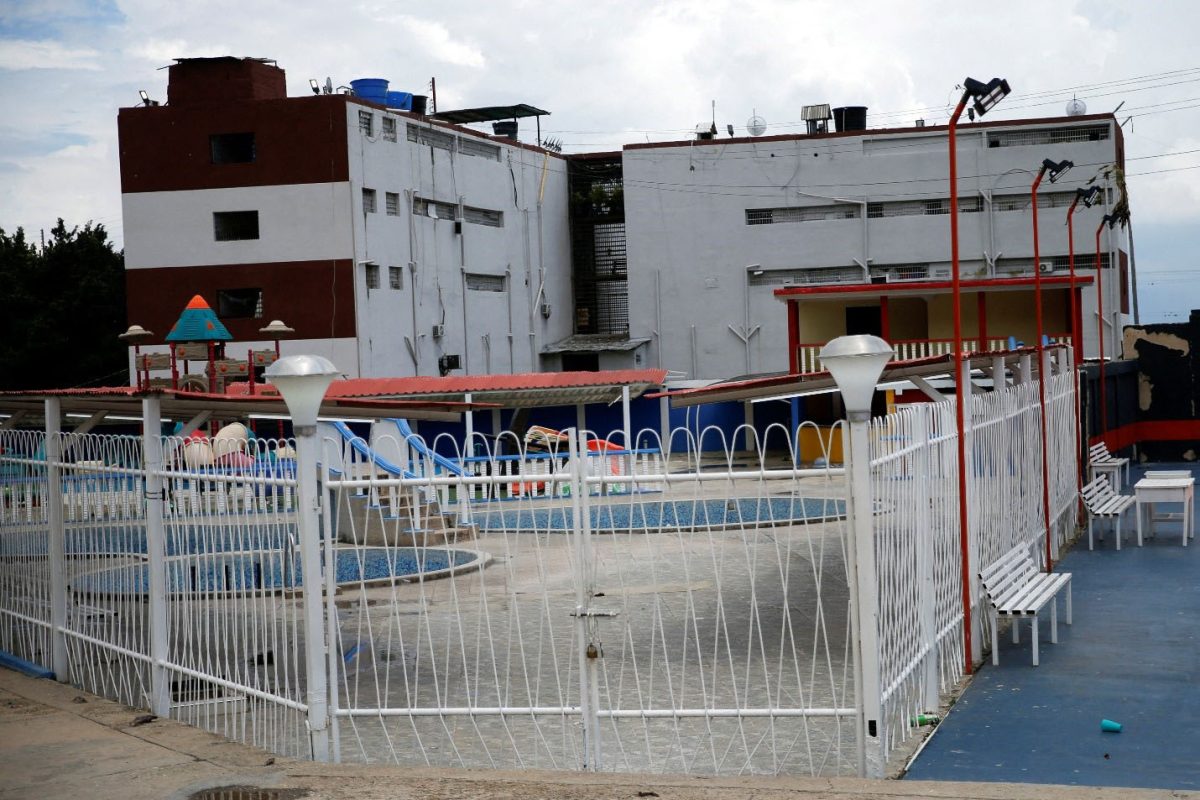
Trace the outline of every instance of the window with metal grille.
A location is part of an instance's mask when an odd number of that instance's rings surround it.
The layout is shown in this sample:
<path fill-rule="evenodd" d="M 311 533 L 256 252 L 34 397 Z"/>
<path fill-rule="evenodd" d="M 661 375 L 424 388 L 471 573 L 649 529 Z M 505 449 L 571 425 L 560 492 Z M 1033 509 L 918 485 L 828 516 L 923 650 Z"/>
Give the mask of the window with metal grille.
<path fill-rule="evenodd" d="M 381 126 L 382 138 L 387 141 L 395 142 L 397 140 L 396 119 L 386 116 L 381 119 Z"/>
<path fill-rule="evenodd" d="M 624 191 L 621 157 L 617 156 L 568 163 L 569 208 L 575 332 L 582 334 L 627 334 L 629 330 L 629 300 L 627 274 Z"/>
<path fill-rule="evenodd" d="M 377 201 L 376 190 L 367 188 L 362 188 L 362 195 L 363 209 L 364 213 L 375 213 L 377 210 Z"/>
<path fill-rule="evenodd" d="M 1031 207 L 1031 197 L 1027 194 L 1017 194 L 1015 195 L 1001 195 L 993 198 L 993 207 L 996 212 L 1023 211 Z M 1039 210 L 1050 208 L 1064 208 L 1069 206 L 1075 197 L 1075 191 L 1069 192 L 1056 192 L 1038 193 L 1038 206 Z"/>
<path fill-rule="evenodd" d="M 863 273 L 860 267 L 823 267 L 816 268 L 778 269 L 766 270 L 759 274 L 750 273 L 748 283 L 752 286 L 778 286 L 841 283 L 863 283 Z"/>
<path fill-rule="evenodd" d="M 407 124 L 407 140 L 440 149 L 455 150 L 456 137 L 446 133 L 415 125 Z"/>
<path fill-rule="evenodd" d="M 886 202 L 872 202 L 868 204 L 868 219 L 907 216 L 934 215 L 949 214 L 949 199 L 935 199 Z M 959 198 L 959 213 L 976 213 L 982 211 L 982 199 L 978 197 Z"/>
<path fill-rule="evenodd" d="M 213 212 L 214 235 L 216 241 L 259 240 L 259 218 L 257 209 L 252 211 Z"/>
<path fill-rule="evenodd" d="M 503 213 L 499 211 L 469 207 L 465 207 L 463 211 L 463 217 L 464 221 L 474 224 L 479 224 L 492 227 L 503 227 Z"/>
<path fill-rule="evenodd" d="M 373 121 L 374 117 L 373 113 L 369 111 L 359 110 L 358 114 L 359 122 L 359 129 L 361 133 L 369 137 L 373 135 Z"/>
<path fill-rule="evenodd" d="M 380 269 L 378 264 L 370 263 L 364 264 L 365 270 L 365 283 L 367 289 L 378 289 L 380 286 Z"/>
<path fill-rule="evenodd" d="M 505 291 L 506 279 L 504 275 L 495 275 L 476 273 L 467 273 L 465 277 L 467 289 L 476 291 L 497 292 L 501 292 Z"/>
<path fill-rule="evenodd" d="M 403 269 L 398 266 L 389 266 L 389 288 L 398 290 L 403 288 Z"/>
<path fill-rule="evenodd" d="M 860 218 L 860 206 L 853 204 L 835 204 L 831 205 L 771 208 L 763 209 L 746 209 L 746 224 L 753 225 L 806 222 L 851 219 Z"/>
<path fill-rule="evenodd" d="M 1110 139 L 1110 129 L 1106 124 L 1096 126 L 1077 126 L 1021 130 L 997 131 L 988 134 L 988 148 L 1042 145 L 1064 143 L 1095 141 L 1104 141 Z"/>
<path fill-rule="evenodd" d="M 499 146 L 485 142 L 479 141 L 469 137 L 459 137 L 459 151 L 464 154 L 499 161 L 501 150 Z"/>
<path fill-rule="evenodd" d="M 424 216 L 436 219 L 452 220 L 456 218 L 456 213 L 458 208 L 455 204 L 440 202 L 418 197 L 413 199 L 413 215 Z"/>
<path fill-rule="evenodd" d="M 897 264 L 874 266 L 870 269 L 872 278 L 881 277 L 888 281 L 920 280 L 929 278 L 929 263 L 915 263 L 913 264 Z"/>
<path fill-rule="evenodd" d="M 256 160 L 255 139 L 255 133 L 228 133 L 210 135 L 211 162 L 215 164 L 250 163 Z"/>
<path fill-rule="evenodd" d="M 399 194 L 392 192 L 385 192 L 385 206 L 386 214 L 393 216 L 399 215 L 400 211 L 400 207 Z"/>

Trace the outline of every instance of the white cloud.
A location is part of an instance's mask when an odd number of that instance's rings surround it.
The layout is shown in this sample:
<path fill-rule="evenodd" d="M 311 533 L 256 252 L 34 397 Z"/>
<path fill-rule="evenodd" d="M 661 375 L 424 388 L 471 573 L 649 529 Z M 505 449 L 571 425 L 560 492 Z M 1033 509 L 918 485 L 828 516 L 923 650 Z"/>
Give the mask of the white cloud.
<path fill-rule="evenodd" d="M 55 41 L 11 40 L 0 40 L 0 70 L 20 71 L 42 69 L 87 70 L 102 70 L 99 51 L 89 48 L 72 48 Z"/>
<path fill-rule="evenodd" d="M 407 16 L 393 18 L 407 33 L 411 38 L 406 37 L 404 42 L 415 44 L 440 61 L 453 65 L 477 68 L 484 67 L 486 62 L 482 52 L 477 47 L 452 37 L 449 29 L 441 23 Z"/>

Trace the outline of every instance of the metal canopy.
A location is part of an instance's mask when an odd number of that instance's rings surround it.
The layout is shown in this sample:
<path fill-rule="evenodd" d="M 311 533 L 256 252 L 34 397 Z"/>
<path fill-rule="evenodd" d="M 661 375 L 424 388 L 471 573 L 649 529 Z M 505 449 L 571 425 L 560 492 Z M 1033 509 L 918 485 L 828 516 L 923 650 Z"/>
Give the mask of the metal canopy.
<path fill-rule="evenodd" d="M 131 387 L 116 387 L 111 389 L 52 390 L 0 393 L 0 413 L 30 412 L 39 418 L 43 411 L 45 398 L 59 398 L 63 412 L 94 412 L 99 411 L 131 417 L 140 417 L 143 397 L 160 396 L 162 413 L 165 418 L 188 417 L 207 410 L 218 416 L 242 416 L 254 414 L 288 417 L 289 413 L 281 397 L 275 394 L 241 395 L 222 395 L 166 389 L 137 390 Z M 400 416 L 412 420 L 458 421 L 464 411 L 488 409 L 494 406 L 484 402 L 466 403 L 431 399 L 409 400 L 354 398 L 332 398 L 327 396 L 320 409 L 320 416 L 353 419 L 375 419 L 385 416 Z"/>
<path fill-rule="evenodd" d="M 781 396 L 813 394 L 836 389 L 836 384 L 828 372 L 780 375 L 719 383 L 706 387 L 664 393 L 651 396 L 665 396 L 670 399 L 672 407 L 680 408 L 719 402 L 744 401 Z M 953 355 L 947 355 L 904 361 L 895 361 L 886 366 L 879 380 L 883 383 L 954 375 Z M 1024 357 L 1036 355 L 1036 348 L 1022 348 L 1015 350 L 995 351 L 971 354 L 969 358 L 972 369 L 988 367 L 997 359 L 1002 359 L 1007 367 L 1016 364 Z M 1062 345 L 1052 345 L 1044 349 L 1050 351 Z"/>
<path fill-rule="evenodd" d="M 491 106 L 440 112 L 430 115 L 431 119 L 457 124 L 478 123 L 549 115 L 550 112 L 524 104 L 503 106 Z"/>

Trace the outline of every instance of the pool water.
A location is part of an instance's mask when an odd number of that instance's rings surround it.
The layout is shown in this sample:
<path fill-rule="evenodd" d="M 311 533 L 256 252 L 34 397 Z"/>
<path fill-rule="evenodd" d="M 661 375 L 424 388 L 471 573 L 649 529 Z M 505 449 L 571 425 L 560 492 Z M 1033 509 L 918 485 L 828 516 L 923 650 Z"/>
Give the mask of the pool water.
<path fill-rule="evenodd" d="M 594 505 L 590 508 L 591 528 L 594 532 L 684 530 L 700 528 L 730 528 L 814 521 L 845 516 L 845 505 L 843 500 L 805 497 L 756 498 L 624 502 L 607 505 Z M 568 507 L 550 508 L 525 508 L 482 513 L 475 519 L 483 530 L 566 531 L 572 528 L 572 510 Z"/>

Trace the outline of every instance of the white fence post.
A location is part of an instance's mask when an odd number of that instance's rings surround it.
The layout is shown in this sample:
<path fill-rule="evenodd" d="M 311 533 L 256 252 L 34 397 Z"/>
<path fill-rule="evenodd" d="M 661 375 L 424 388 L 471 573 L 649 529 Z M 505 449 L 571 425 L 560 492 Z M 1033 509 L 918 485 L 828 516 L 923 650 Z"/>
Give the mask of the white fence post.
<path fill-rule="evenodd" d="M 328 723 L 328 683 L 326 665 L 324 611 L 322 592 L 321 545 L 319 538 L 320 499 L 317 490 L 317 453 L 316 426 L 293 426 L 296 434 L 297 504 L 296 514 L 301 550 L 303 611 L 307 681 L 308 725 L 313 761 L 330 761 L 330 733 Z"/>
<path fill-rule="evenodd" d="M 572 509 L 573 518 L 572 535 L 575 541 L 576 569 L 575 582 L 576 604 L 575 608 L 579 677 L 580 706 L 583 730 L 583 770 L 598 771 L 601 767 L 598 708 L 598 661 L 600 654 L 592 633 L 594 623 L 590 606 L 594 590 L 594 568 L 590 537 L 591 530 L 586 439 L 586 433 L 580 429 L 571 431 L 569 443 Z"/>
<path fill-rule="evenodd" d="M 49 557 L 51 616 L 51 668 L 59 682 L 70 682 L 70 669 L 66 646 L 67 600 L 65 573 L 65 533 L 63 517 L 63 494 L 61 460 L 62 456 L 61 423 L 61 401 L 57 398 L 49 397 L 44 400 L 45 408 L 45 450 L 47 488 L 46 495 L 49 543 L 48 551 Z"/>
<path fill-rule="evenodd" d="M 858 772 L 861 777 L 883 778 L 883 726 L 881 697 L 882 693 L 878 638 L 879 597 L 873 522 L 869 443 L 869 411 L 867 419 L 850 419 L 844 430 L 844 450 L 847 455 L 849 541 L 847 546 L 846 560 L 851 618 L 851 634 L 855 656 L 854 678 L 858 721 Z"/>
<path fill-rule="evenodd" d="M 971 361 L 965 358 L 960 360 L 957 380 L 962 381 L 963 419 L 964 450 L 966 457 L 960 467 L 966 471 L 965 484 L 967 495 L 967 520 L 962 523 L 968 531 L 967 563 L 968 567 L 965 578 L 968 582 L 971 635 L 971 661 L 976 664 L 983 659 L 983 618 L 976 576 L 980 559 L 981 530 L 983 521 L 979 508 L 978 485 L 978 465 L 974 447 L 974 419 L 973 384 L 971 380 Z"/>
<path fill-rule="evenodd" d="M 923 571 L 919 578 L 919 610 L 921 639 L 929 648 L 924 661 L 922 688 L 923 710 L 937 710 L 940 694 L 938 664 L 939 655 L 937 639 L 936 610 L 936 572 L 937 548 L 933 539 L 935 532 L 930 520 L 932 455 L 931 450 L 929 414 L 936 412 L 936 407 L 919 404 L 914 407 L 912 440 L 919 445 L 918 454 L 913 460 L 915 471 L 914 480 L 919 481 L 914 495 L 918 500 L 915 531 L 918 537 L 918 563 Z"/>
<path fill-rule="evenodd" d="M 146 530 L 150 632 L 151 686 L 150 708 L 159 717 L 168 717 L 171 706 L 170 682 L 165 664 L 169 657 L 167 600 L 168 594 L 167 553 L 163 509 L 164 498 L 162 477 L 163 459 L 161 432 L 161 404 L 158 396 L 149 396 L 142 399 L 143 431 L 143 467 L 145 476 Z"/>

